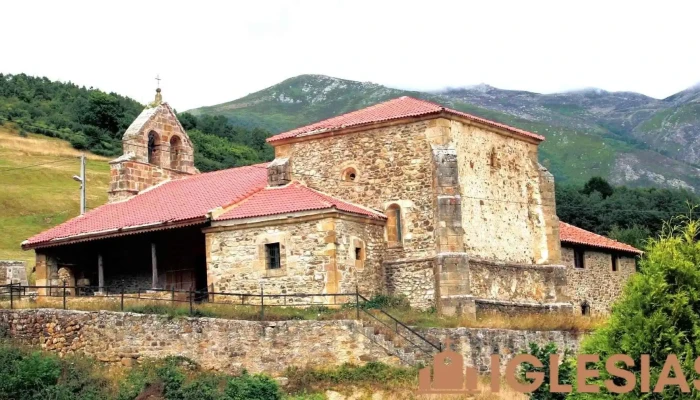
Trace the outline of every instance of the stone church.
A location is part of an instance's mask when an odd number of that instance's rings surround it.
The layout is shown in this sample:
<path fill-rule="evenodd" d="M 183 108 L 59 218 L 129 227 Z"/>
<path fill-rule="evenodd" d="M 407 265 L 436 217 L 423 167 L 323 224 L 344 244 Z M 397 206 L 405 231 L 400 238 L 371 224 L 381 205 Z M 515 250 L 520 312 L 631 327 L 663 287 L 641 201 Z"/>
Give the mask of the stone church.
<path fill-rule="evenodd" d="M 544 140 L 542 136 L 411 97 L 402 97 L 269 137 L 276 158 L 272 162 L 200 174 L 193 164 L 193 144 L 172 110 L 157 91 L 156 100 L 142 112 L 123 135 L 123 155 L 110 162 L 111 176 L 109 203 L 23 241 L 22 248 L 36 251 L 36 285 L 98 285 L 97 294 L 122 288 L 127 291 L 157 288 L 239 293 L 288 293 L 360 293 L 366 296 L 383 293 L 405 296 L 414 307 L 475 315 L 494 310 L 512 313 L 555 310 L 578 313 L 605 313 L 635 268 L 635 259 L 642 253 L 633 247 L 561 222 L 555 214 L 554 178 L 538 161 L 538 145 Z"/>

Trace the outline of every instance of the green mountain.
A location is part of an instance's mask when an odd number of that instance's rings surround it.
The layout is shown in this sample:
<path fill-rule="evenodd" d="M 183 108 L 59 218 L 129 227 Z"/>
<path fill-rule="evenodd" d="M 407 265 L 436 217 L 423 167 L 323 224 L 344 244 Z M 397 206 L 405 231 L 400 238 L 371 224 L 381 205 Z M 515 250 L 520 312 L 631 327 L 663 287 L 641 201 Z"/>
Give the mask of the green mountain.
<path fill-rule="evenodd" d="M 197 116 L 225 116 L 232 124 L 249 128 L 258 127 L 276 133 L 364 107 L 399 96 L 408 95 L 437 102 L 456 109 L 542 134 L 548 139 L 541 145 L 541 162 L 553 172 L 559 182 L 583 183 L 593 176 L 603 176 L 617 185 L 672 187 L 700 191 L 700 141 L 700 87 L 691 88 L 663 100 L 654 99 L 637 93 L 615 92 L 593 89 L 565 93 L 549 94 L 503 90 L 484 85 L 425 93 L 388 88 L 378 84 L 346 80 L 320 75 L 301 75 L 233 101 L 188 111 Z"/>

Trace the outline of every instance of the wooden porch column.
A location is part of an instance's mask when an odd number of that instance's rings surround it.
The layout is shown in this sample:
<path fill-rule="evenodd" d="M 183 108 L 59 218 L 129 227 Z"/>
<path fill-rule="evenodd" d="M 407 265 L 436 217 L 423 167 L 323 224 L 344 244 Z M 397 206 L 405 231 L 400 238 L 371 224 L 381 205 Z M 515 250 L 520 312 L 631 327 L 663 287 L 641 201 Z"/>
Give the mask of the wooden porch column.
<path fill-rule="evenodd" d="M 157 262 L 156 247 L 155 243 L 151 243 L 152 268 L 152 286 L 153 290 L 158 288 L 158 279 Z"/>
<path fill-rule="evenodd" d="M 104 291 L 104 276 L 103 263 L 103 259 L 101 254 L 98 254 L 98 289 L 99 293 L 103 293 Z"/>

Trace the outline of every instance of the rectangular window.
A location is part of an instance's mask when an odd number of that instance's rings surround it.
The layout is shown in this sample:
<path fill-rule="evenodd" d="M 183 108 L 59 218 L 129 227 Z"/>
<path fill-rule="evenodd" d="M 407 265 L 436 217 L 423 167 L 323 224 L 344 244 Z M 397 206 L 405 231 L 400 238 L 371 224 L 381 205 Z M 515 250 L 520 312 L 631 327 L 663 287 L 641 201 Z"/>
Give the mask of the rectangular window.
<path fill-rule="evenodd" d="M 266 265 L 267 269 L 278 269 L 281 267 L 280 262 L 280 243 L 271 243 L 269 244 L 265 244 L 266 258 Z"/>
<path fill-rule="evenodd" d="M 580 249 L 574 249 L 574 264 L 575 268 L 582 269 L 584 268 L 584 251 Z"/>
<path fill-rule="evenodd" d="M 617 255 L 613 254 L 611 255 L 611 259 L 612 271 L 614 272 L 618 271 L 618 262 L 619 260 Z"/>
<path fill-rule="evenodd" d="M 355 250 L 355 259 L 357 260 L 361 260 L 362 258 L 362 249 L 360 247 L 356 247 Z"/>

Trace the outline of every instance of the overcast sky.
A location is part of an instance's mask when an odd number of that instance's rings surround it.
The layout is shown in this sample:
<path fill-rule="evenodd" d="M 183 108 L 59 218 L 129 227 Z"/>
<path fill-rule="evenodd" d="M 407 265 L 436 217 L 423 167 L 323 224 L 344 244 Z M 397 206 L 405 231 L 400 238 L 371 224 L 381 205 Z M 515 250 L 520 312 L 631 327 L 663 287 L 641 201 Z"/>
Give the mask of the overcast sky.
<path fill-rule="evenodd" d="M 660 99 L 700 82 L 700 7 L 689 1 L 549 1 L 388 1 L 203 1 L 39 1 L 23 0 L 2 3 L 2 45 L 0 49 L 0 72 L 39 75 L 124 94 L 144 103 L 152 100 L 156 74 L 161 74 L 164 99 L 179 110 L 233 100 L 299 74 L 314 73 L 408 89 L 429 90 L 485 83 L 501 88 L 553 92 L 596 86 L 611 91 L 637 91 Z"/>

